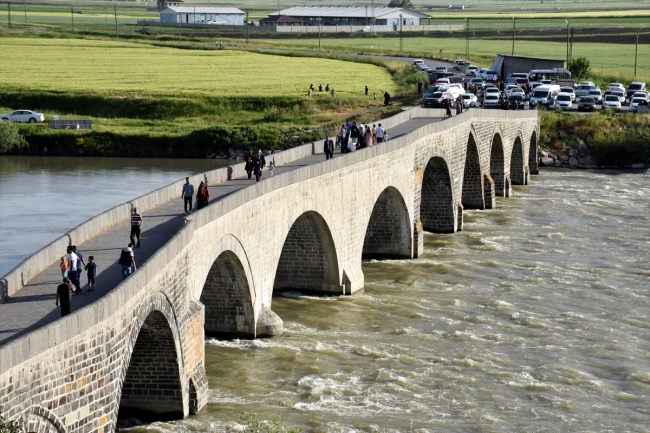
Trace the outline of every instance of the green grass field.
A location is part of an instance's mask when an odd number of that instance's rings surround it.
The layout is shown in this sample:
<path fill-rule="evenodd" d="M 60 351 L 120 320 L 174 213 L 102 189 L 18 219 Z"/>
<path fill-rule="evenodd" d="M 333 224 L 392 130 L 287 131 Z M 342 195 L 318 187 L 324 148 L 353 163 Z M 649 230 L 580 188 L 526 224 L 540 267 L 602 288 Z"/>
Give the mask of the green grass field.
<path fill-rule="evenodd" d="M 0 89 L 14 91 L 46 90 L 50 91 L 138 96 L 186 97 L 190 96 L 213 97 L 255 96 L 260 97 L 289 96 L 297 97 L 306 96 L 310 84 L 330 84 L 340 97 L 360 96 L 360 90 L 365 84 L 379 92 L 395 92 L 395 86 L 387 70 L 378 66 L 327 59 L 286 57 L 227 50 L 184 50 L 140 44 L 74 39 L 0 38 L 0 49 L 3 59 L 0 63 L 0 74 L 3 78 Z M 25 80 L 25 74 L 15 72 L 24 71 L 30 76 Z M 318 92 L 314 96 L 326 97 Z"/>
<path fill-rule="evenodd" d="M 587 57 L 591 62 L 593 72 L 602 75 L 620 75 L 633 81 L 635 48 L 633 44 L 575 43 L 573 47 L 573 57 Z M 404 55 L 419 57 L 440 57 L 438 50 L 443 49 L 443 58 L 452 60 L 465 57 L 465 38 L 416 38 L 403 38 Z M 332 52 L 346 52 L 372 54 L 399 55 L 399 38 L 376 38 L 330 39 L 324 38 L 321 42 L 322 50 Z M 511 54 L 512 41 L 506 38 L 501 40 L 470 40 L 470 61 L 480 66 L 490 66 L 498 53 Z M 562 59 L 566 58 L 566 44 L 554 42 L 515 41 L 515 54 L 521 55 Z M 295 40 L 255 40 L 251 45 L 294 50 L 303 50 L 318 51 L 318 39 L 297 39 Z M 637 78 L 650 83 L 650 45 L 639 45 Z"/>

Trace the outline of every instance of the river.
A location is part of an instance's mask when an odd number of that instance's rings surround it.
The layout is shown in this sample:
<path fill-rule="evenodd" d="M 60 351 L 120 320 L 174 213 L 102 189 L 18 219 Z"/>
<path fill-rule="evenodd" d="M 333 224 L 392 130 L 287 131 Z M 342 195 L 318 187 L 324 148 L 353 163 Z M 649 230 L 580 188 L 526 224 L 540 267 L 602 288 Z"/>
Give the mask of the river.
<path fill-rule="evenodd" d="M 426 234 L 424 256 L 415 260 L 372 261 L 364 264 L 365 292 L 351 296 L 309 297 L 286 291 L 273 299 L 272 309 L 284 320 L 285 332 L 281 337 L 252 341 L 206 339 L 206 368 L 209 380 L 209 403 L 200 413 L 181 421 L 134 425 L 134 420 L 122 420 L 122 430 L 137 433 L 211 431 L 240 431 L 239 416 L 249 411 L 266 420 L 282 416 L 287 426 L 301 426 L 305 432 L 649 432 L 650 421 L 650 172 L 548 170 L 532 177 L 532 185 L 513 188 L 513 198 L 497 200 L 496 210 L 464 212 L 464 231 L 451 235 Z M 67 200 L 44 207 L 17 192 L 15 201 L 6 200 L 5 173 L 0 178 L 3 208 L 11 203 L 17 215 L 36 213 L 50 221 L 73 205 Z M 28 221 L 15 221 L 15 239 L 30 238 Z M 117 189 L 110 194 L 95 190 L 94 200 L 112 207 Z M 106 184 L 121 182 L 122 175 L 106 173 Z M 3 228 L 3 261 L 6 246 L 16 249 L 20 244 L 6 241 Z M 180 177 L 185 168 L 169 172 L 168 182 Z M 85 195 L 82 189 L 73 202 L 83 204 Z M 53 184 L 60 175 L 51 173 L 47 177 Z M 90 172 L 79 177 L 105 176 Z"/>

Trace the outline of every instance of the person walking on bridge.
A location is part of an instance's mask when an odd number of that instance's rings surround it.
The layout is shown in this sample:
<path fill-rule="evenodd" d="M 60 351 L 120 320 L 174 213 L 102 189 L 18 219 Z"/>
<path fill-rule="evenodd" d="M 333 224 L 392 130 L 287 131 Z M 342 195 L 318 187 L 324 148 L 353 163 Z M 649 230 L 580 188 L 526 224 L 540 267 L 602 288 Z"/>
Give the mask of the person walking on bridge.
<path fill-rule="evenodd" d="M 185 214 L 189 214 L 189 213 L 192 208 L 192 199 L 194 192 L 194 187 L 190 182 L 190 178 L 186 176 L 186 182 L 183 186 L 182 191 L 182 198 L 184 201 L 184 208 Z"/>
<path fill-rule="evenodd" d="M 68 263 L 68 276 L 69 280 L 75 287 L 75 294 L 81 294 L 81 290 L 79 280 L 80 277 L 78 273 L 77 268 L 78 257 L 73 251 L 70 245 L 67 249 L 68 259 L 67 257 Z"/>
<path fill-rule="evenodd" d="M 132 248 L 134 244 L 130 243 L 121 252 L 119 263 L 121 265 L 122 273 L 123 280 L 127 278 L 131 273 L 136 271 L 136 264 L 134 258 L 134 254 Z"/>
<path fill-rule="evenodd" d="M 55 304 L 59 307 L 59 302 L 61 305 L 61 316 L 63 317 L 71 313 L 72 286 L 69 279 L 66 277 L 63 278 L 63 283 L 57 287 L 56 298 Z"/>
<path fill-rule="evenodd" d="M 332 140 L 327 136 L 325 137 L 324 146 L 324 152 L 326 156 L 326 160 L 328 160 L 333 157 L 334 145 Z"/>
<path fill-rule="evenodd" d="M 197 193 L 197 209 L 200 209 L 208 205 L 209 200 L 210 196 L 208 188 L 206 184 L 202 181 L 199 186 Z"/>
<path fill-rule="evenodd" d="M 83 254 L 77 250 L 77 245 L 72 245 L 71 248 L 73 253 L 76 254 L 77 258 L 77 271 L 76 275 L 78 280 L 79 285 L 81 288 L 81 276 L 83 272 L 83 270 L 86 265 L 85 260 L 84 262 Z M 79 292 L 81 291 L 80 289 Z"/>
<path fill-rule="evenodd" d="M 130 239 L 132 244 L 136 245 L 137 249 L 140 247 L 141 235 L 141 229 L 143 224 L 143 220 L 142 216 L 138 213 L 138 209 L 137 207 L 133 209 L 133 213 L 131 219 L 131 226 Z M 137 243 L 135 242 L 137 237 Z"/>

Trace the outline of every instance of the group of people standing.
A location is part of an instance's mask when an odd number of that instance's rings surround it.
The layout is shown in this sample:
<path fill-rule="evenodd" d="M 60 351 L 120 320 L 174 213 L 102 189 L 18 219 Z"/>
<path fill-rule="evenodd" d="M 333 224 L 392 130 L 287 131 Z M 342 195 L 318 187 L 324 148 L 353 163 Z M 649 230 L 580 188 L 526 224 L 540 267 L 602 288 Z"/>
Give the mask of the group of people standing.
<path fill-rule="evenodd" d="M 83 271 L 86 270 L 88 279 L 88 292 L 95 292 L 97 265 L 94 260 L 94 256 L 88 256 L 88 263 L 85 262 L 83 254 L 74 245 L 67 247 L 67 257 L 62 255 L 60 263 L 60 269 L 62 276 L 62 283 L 57 288 L 55 305 L 61 305 L 61 313 L 63 317 L 71 313 L 71 308 L 72 294 L 74 293 L 78 295 L 82 295 L 81 284 L 81 276 Z"/>
<path fill-rule="evenodd" d="M 356 122 L 348 122 L 342 125 L 338 134 L 338 141 L 340 144 L 342 153 L 348 153 L 365 147 L 369 147 L 380 142 L 387 141 L 387 134 L 381 124 L 373 124 L 371 128 L 370 125 L 357 124 Z M 326 136 L 326 142 L 328 139 Z"/>
<path fill-rule="evenodd" d="M 452 106 L 455 107 L 456 115 L 463 113 L 463 100 L 462 96 L 458 96 L 454 101 L 450 98 L 445 98 L 442 103 L 443 107 L 446 111 L 446 117 L 452 117 L 452 113 L 451 110 Z"/>
<path fill-rule="evenodd" d="M 251 178 L 254 173 L 257 182 L 262 176 L 264 167 L 266 166 L 266 161 L 261 149 L 259 149 L 257 153 L 253 153 L 253 150 L 249 151 L 244 154 L 245 166 L 245 170 L 247 173 L 248 179 L 252 179 Z M 274 163 L 272 160 L 269 165 L 269 172 L 270 176 L 273 176 L 274 167 Z"/>

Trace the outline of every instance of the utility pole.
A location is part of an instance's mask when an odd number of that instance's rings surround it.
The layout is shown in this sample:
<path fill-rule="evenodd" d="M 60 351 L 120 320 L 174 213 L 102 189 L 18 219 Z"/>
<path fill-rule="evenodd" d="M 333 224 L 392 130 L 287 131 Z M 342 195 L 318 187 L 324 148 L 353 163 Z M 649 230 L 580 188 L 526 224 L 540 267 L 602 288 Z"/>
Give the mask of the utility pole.
<path fill-rule="evenodd" d="M 512 17 L 513 21 L 513 25 L 512 44 L 512 51 L 511 55 L 515 56 L 514 55 L 515 47 L 515 42 L 516 24 L 516 18 L 514 17 Z"/>
<path fill-rule="evenodd" d="M 569 53 L 569 64 L 572 60 L 572 51 L 574 36 L 574 31 L 575 27 L 571 27 L 570 30 L 570 34 Z"/>
<path fill-rule="evenodd" d="M 27 28 L 27 12 L 26 1 L 24 1 L 24 7 L 25 23 L 25 28 Z"/>
<path fill-rule="evenodd" d="M 321 36 L 322 22 L 322 18 L 320 17 L 318 17 L 319 27 L 319 52 L 321 49 Z"/>
<path fill-rule="evenodd" d="M 469 34 L 470 20 L 466 18 L 465 17 L 466 25 L 466 60 L 469 61 L 469 48 L 470 32 Z"/>
<path fill-rule="evenodd" d="M 116 37 L 119 37 L 118 32 L 118 25 L 116 13 L 116 8 L 119 3 L 115 3 L 117 4 L 114 4 L 114 11 L 115 27 Z"/>
<path fill-rule="evenodd" d="M 639 34 L 639 30 L 637 30 L 636 37 L 635 56 L 634 77 L 635 76 L 636 78 L 637 72 L 638 52 Z"/>
<path fill-rule="evenodd" d="M 8 14 L 8 27 L 11 28 L 11 15 L 10 6 L 10 2 L 7 2 Z"/>
<path fill-rule="evenodd" d="M 372 0 L 372 19 L 373 31 L 373 35 L 376 35 L 376 29 L 375 10 L 375 5 L 374 0 Z"/>
<path fill-rule="evenodd" d="M 108 26 L 107 22 L 108 24 L 107 12 L 107 8 L 105 5 L 105 31 L 108 31 Z"/>
<path fill-rule="evenodd" d="M 366 4 L 365 9 L 365 26 L 368 26 L 368 7 Z"/>
<path fill-rule="evenodd" d="M 249 42 L 249 12 L 247 9 L 246 14 L 246 24 L 245 22 L 246 28 L 246 46 L 248 46 Z"/>
<path fill-rule="evenodd" d="M 569 23 L 566 19 L 565 22 L 567 25 L 567 42 L 566 55 L 566 59 L 567 69 L 569 69 L 570 59 L 569 48 L 570 42 Z"/>
<path fill-rule="evenodd" d="M 400 55 L 404 54 L 403 53 L 403 44 L 402 25 L 402 14 L 399 14 L 400 22 Z"/>
<path fill-rule="evenodd" d="M 182 14 L 179 14 L 178 17 L 177 22 L 178 20 L 178 30 L 179 42 L 181 42 L 181 28 Z"/>
<path fill-rule="evenodd" d="M 72 32 L 74 32 L 74 11 L 71 5 L 71 14 L 72 28 Z"/>
<path fill-rule="evenodd" d="M 193 15 L 193 27 L 195 30 L 196 26 L 196 6 L 194 6 Z"/>

